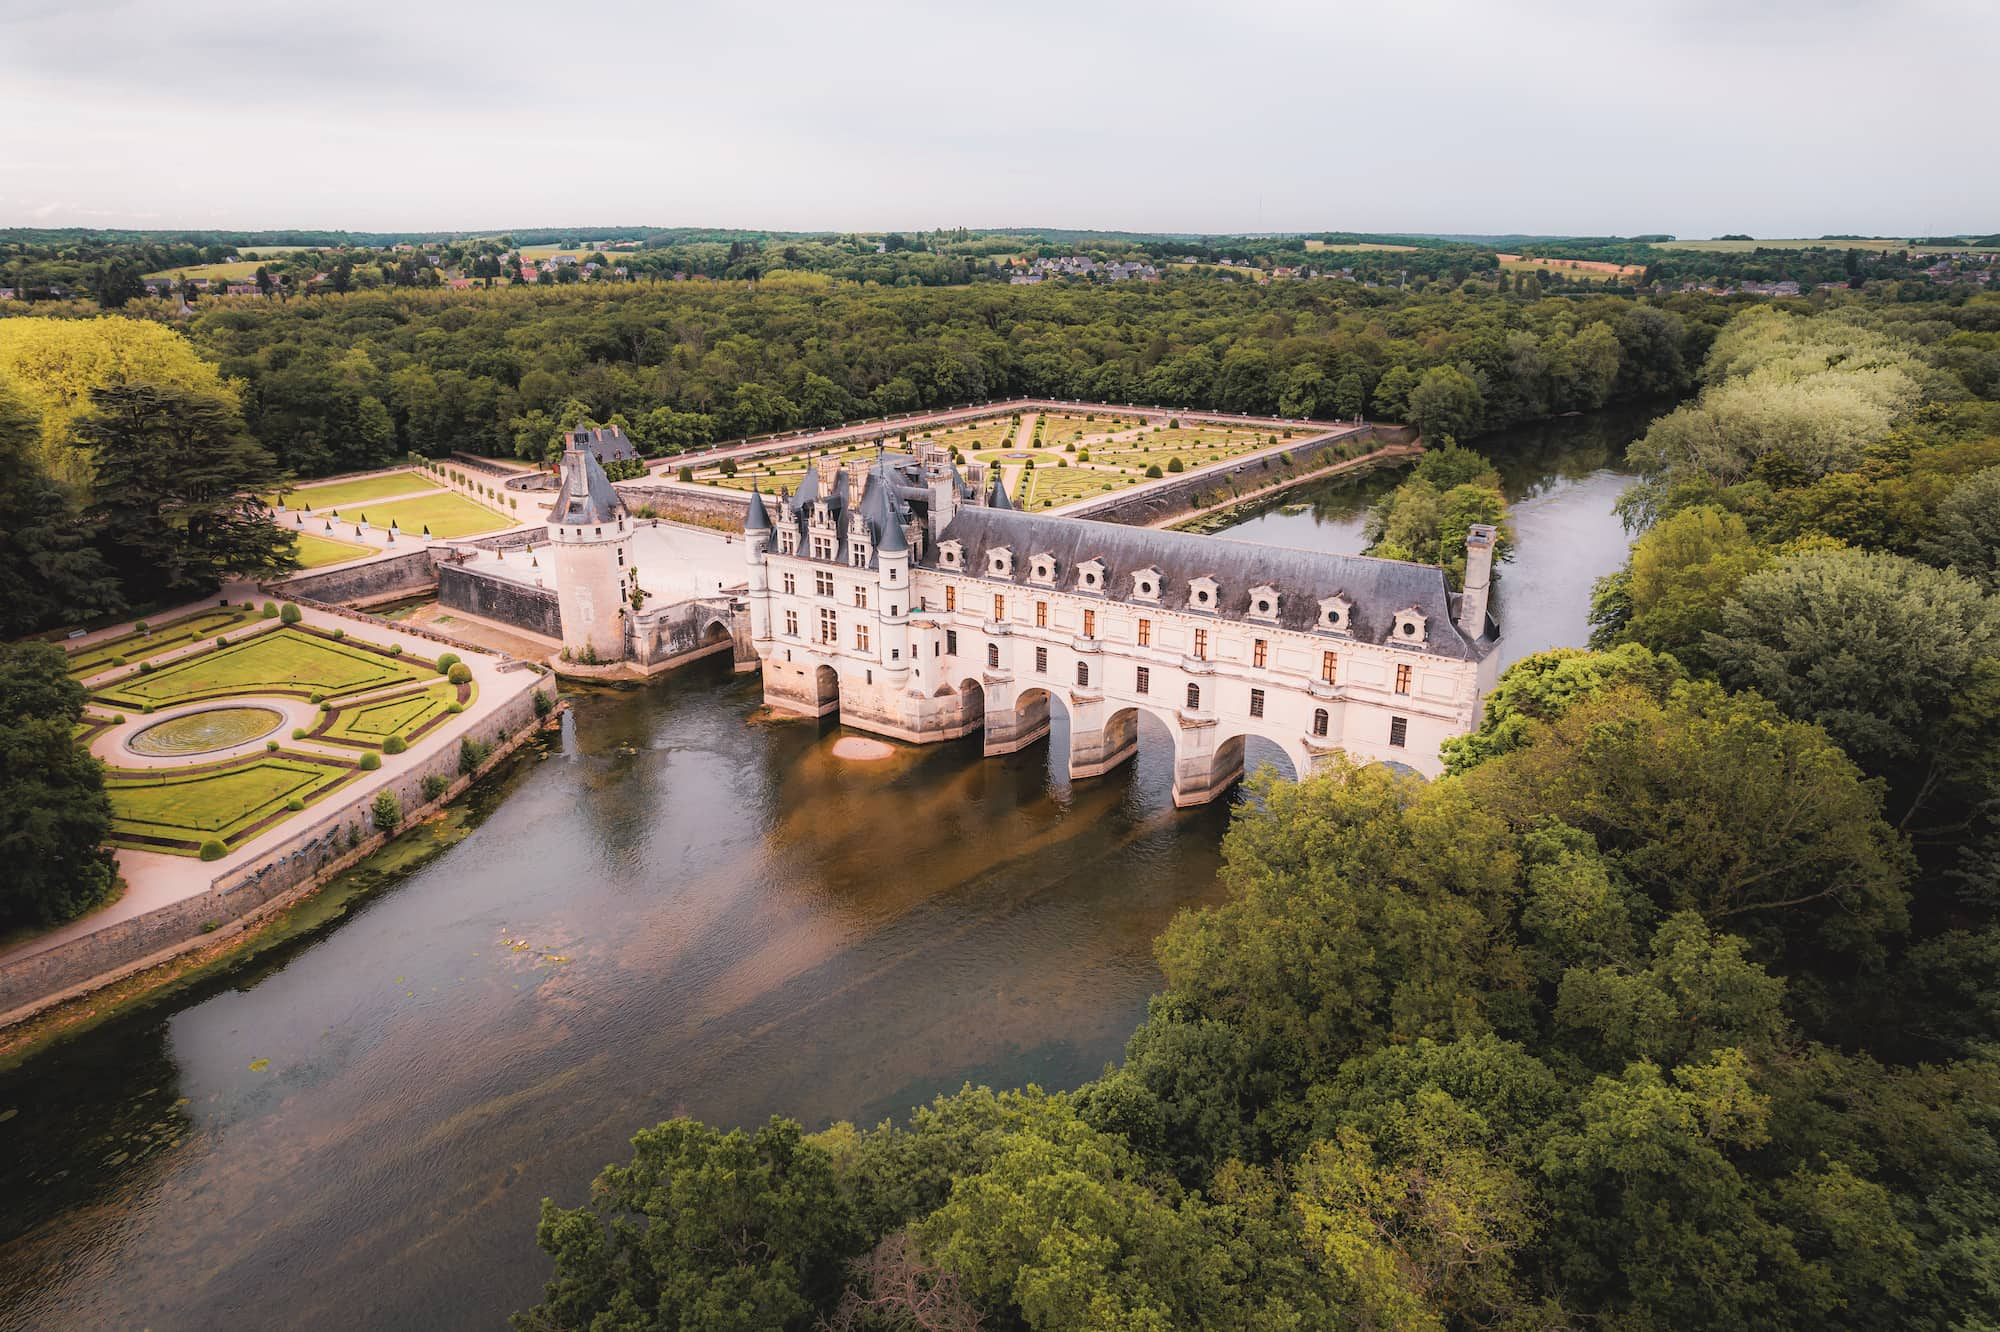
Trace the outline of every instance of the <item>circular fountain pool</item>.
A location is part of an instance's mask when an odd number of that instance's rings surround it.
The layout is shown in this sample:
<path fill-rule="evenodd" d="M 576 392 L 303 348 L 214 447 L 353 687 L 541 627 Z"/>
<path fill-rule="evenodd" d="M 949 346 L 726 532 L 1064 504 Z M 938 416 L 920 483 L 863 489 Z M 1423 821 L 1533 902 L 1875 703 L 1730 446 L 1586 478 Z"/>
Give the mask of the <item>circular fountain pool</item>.
<path fill-rule="evenodd" d="M 234 747 L 265 736 L 283 724 L 284 716 L 275 710 L 259 707 L 230 706 L 209 709 L 169 719 L 147 727 L 130 737 L 126 746 L 133 752 L 148 756 L 173 757 L 198 754 Z"/>

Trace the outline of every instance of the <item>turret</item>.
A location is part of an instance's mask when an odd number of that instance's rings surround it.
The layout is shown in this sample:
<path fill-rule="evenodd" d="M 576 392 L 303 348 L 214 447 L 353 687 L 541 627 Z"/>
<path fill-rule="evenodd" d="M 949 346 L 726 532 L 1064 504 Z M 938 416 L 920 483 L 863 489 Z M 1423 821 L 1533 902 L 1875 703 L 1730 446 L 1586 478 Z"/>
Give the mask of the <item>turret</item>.
<path fill-rule="evenodd" d="M 875 481 L 880 488 L 881 529 L 875 549 L 878 578 L 878 603 L 881 609 L 882 662 L 887 669 L 898 674 L 907 671 L 911 663 L 908 624 L 908 615 L 911 592 L 909 545 L 896 500 L 884 477 L 878 476 Z"/>
<path fill-rule="evenodd" d="M 1476 641 L 1485 636 L 1492 572 L 1492 564 L 1497 533 L 1496 528 L 1486 524 L 1473 524 L 1468 529 L 1466 539 L 1466 565 L 1463 589 L 1456 622 L 1462 634 L 1468 639 Z"/>
<path fill-rule="evenodd" d="M 769 569 L 767 556 L 774 529 L 761 491 L 754 482 L 744 530 L 748 576 L 748 597 L 753 641 L 769 640 L 772 635 L 772 611 L 770 597 Z"/>
<path fill-rule="evenodd" d="M 627 653 L 624 614 L 635 575 L 626 556 L 631 524 L 622 501 L 593 454 L 572 440 L 560 459 L 561 484 L 549 514 L 548 535 L 553 549 L 564 646 L 574 660 L 605 662 L 621 661 Z"/>

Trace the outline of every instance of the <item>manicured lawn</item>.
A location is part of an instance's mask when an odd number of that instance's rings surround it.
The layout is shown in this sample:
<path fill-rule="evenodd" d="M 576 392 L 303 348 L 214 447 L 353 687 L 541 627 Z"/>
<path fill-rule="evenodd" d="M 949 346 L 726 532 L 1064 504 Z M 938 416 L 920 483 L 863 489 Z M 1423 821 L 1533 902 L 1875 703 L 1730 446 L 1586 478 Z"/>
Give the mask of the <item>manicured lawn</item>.
<path fill-rule="evenodd" d="M 1187 469 L 1240 456 L 1273 446 L 1271 439 L 1275 435 L 1278 445 L 1287 441 L 1285 431 L 1209 428 L 1201 427 L 1175 430 L 1154 430 L 1134 439 L 1089 448 L 1092 462 L 1144 470 L 1147 465 L 1158 464 L 1164 469 L 1170 458 L 1178 456 Z"/>
<path fill-rule="evenodd" d="M 1023 508 L 1043 509 L 1085 497 L 1100 495 L 1122 489 L 1139 478 L 1087 468 L 1054 468 L 1038 466 L 1034 473 L 1024 473 L 1024 481 L 1017 502 Z"/>
<path fill-rule="evenodd" d="M 1049 413 L 1042 416 L 1040 423 L 1044 447 L 1061 447 L 1068 442 L 1135 429 L 1145 423 L 1137 418 L 1100 415 L 1093 419 L 1083 415 Z"/>
<path fill-rule="evenodd" d="M 284 492 L 285 503 L 293 510 L 309 507 L 315 511 L 338 507 L 359 501 L 381 499 L 439 489 L 440 485 L 434 478 L 414 469 L 349 480 L 299 486 Z M 277 495 L 266 495 L 267 503 L 275 503 Z"/>
<path fill-rule="evenodd" d="M 68 660 L 68 674 L 80 678 L 111 667 L 115 658 L 122 657 L 132 664 L 226 631 L 232 626 L 258 617 L 259 611 L 249 605 L 200 611 L 176 620 L 153 625 L 148 634 L 132 633 L 104 641 L 88 649 L 72 653 Z"/>
<path fill-rule="evenodd" d="M 130 674 L 98 691 L 97 697 L 109 706 L 138 707 L 150 702 L 157 707 L 216 698 L 271 693 L 305 696 L 317 691 L 331 697 L 435 676 L 432 663 L 411 657 L 394 657 L 348 642 L 337 642 L 288 626 L 169 664 L 150 674 Z"/>
<path fill-rule="evenodd" d="M 113 844 L 178 854 L 197 854 L 202 841 L 214 837 L 230 844 L 256 831 L 263 820 L 283 817 L 290 799 L 309 803 L 359 774 L 341 762 L 282 752 L 212 766 L 204 770 L 110 770 L 104 783 L 113 808 Z"/>
<path fill-rule="evenodd" d="M 298 544 L 297 552 L 302 568 L 309 569 L 352 560 L 377 553 L 375 548 L 354 543 L 334 540 L 295 528 Z"/>
<path fill-rule="evenodd" d="M 1011 444 L 1018 428 L 1009 415 L 996 418 L 976 421 L 957 426 L 936 429 L 911 436 L 911 447 L 921 440 L 930 440 L 940 445 L 953 447 L 968 455 L 978 450 Z"/>
<path fill-rule="evenodd" d="M 450 704 L 459 700 L 459 688 L 441 679 L 428 687 L 387 698 L 337 706 L 311 731 L 311 739 L 377 749 L 393 734 L 409 741 L 447 715 Z M 477 692 L 469 692 L 464 702 L 469 704 Z"/>
<path fill-rule="evenodd" d="M 435 537 L 462 537 L 495 531 L 516 525 L 516 519 L 504 516 L 453 492 L 447 491 L 396 501 L 344 503 L 334 515 L 339 522 L 356 523 L 364 516 L 373 528 L 386 528 L 394 521 L 402 532 L 417 535 L 427 527 Z"/>

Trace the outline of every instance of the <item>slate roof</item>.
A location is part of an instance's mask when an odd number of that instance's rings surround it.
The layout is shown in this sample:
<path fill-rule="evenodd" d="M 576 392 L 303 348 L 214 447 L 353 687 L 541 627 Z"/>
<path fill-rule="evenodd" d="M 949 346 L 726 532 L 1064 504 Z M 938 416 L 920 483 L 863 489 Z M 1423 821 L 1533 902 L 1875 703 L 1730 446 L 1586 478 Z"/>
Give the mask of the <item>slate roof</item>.
<path fill-rule="evenodd" d="M 587 428 L 570 431 L 566 437 L 566 444 L 587 448 L 600 463 L 618 460 L 634 460 L 640 456 L 636 447 L 622 429 L 616 426 Z"/>
<path fill-rule="evenodd" d="M 550 512 L 550 522 L 557 525 L 584 525 L 609 523 L 626 515 L 623 504 L 592 451 L 572 445 L 561 456 L 561 484 Z"/>
<path fill-rule="evenodd" d="M 1005 546 L 1013 553 L 1014 582 L 1030 588 L 1031 557 L 1046 553 L 1056 559 L 1056 588 L 1077 591 L 1077 566 L 1094 559 L 1105 565 L 1106 600 L 1257 624 L 1249 615 L 1251 588 L 1266 584 L 1279 591 L 1277 625 L 1307 633 L 1318 629 L 1322 599 L 1341 596 L 1351 603 L 1346 634 L 1328 634 L 1376 644 L 1390 643 L 1396 613 L 1413 607 L 1425 617 L 1426 651 L 1435 656 L 1477 661 L 1491 651 L 1495 637 L 1469 641 L 1452 621 L 1458 598 L 1448 590 L 1441 568 L 1361 556 L 1345 556 L 1236 541 L 1224 538 L 987 507 L 961 508 L 939 538 L 962 543 L 965 574 L 990 579 L 988 551 Z M 1218 608 L 1212 612 L 1190 604 L 1189 581 L 1206 577 L 1218 583 Z M 1158 599 L 1135 598 L 1133 574 L 1151 568 L 1160 574 Z M 939 546 L 930 546 L 918 563 L 926 569 L 938 569 Z"/>

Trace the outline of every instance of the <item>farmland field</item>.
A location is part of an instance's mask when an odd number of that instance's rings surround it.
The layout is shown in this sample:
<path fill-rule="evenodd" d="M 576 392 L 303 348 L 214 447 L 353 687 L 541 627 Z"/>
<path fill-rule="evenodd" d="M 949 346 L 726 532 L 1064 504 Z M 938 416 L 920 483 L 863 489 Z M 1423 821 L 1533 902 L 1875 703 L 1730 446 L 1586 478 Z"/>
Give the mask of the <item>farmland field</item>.
<path fill-rule="evenodd" d="M 297 538 L 297 554 L 302 568 L 311 569 L 355 559 L 376 553 L 375 548 L 345 541 L 332 540 L 322 535 L 295 529 L 294 533 Z"/>
<path fill-rule="evenodd" d="M 267 503 L 274 503 L 280 493 L 288 506 L 293 508 L 338 506 L 358 501 L 406 495 L 441 488 L 435 480 L 418 471 L 406 470 L 347 481 L 339 481 L 288 488 L 281 492 L 264 496 Z"/>
<path fill-rule="evenodd" d="M 254 277 L 256 270 L 262 265 L 256 260 L 244 260 L 236 263 L 222 263 L 188 266 L 170 269 L 144 275 L 149 280 L 164 277 L 181 278 L 185 277 L 230 280 L 240 280 Z"/>
<path fill-rule="evenodd" d="M 171 663 L 149 674 L 128 674 L 97 691 L 98 699 L 111 706 L 170 705 L 238 695 L 277 693 L 303 696 L 315 692 L 336 696 L 408 681 L 428 681 L 434 674 L 434 664 L 414 657 L 396 657 L 287 627 L 265 633 Z"/>
<path fill-rule="evenodd" d="M 1367 251 L 1413 252 L 1422 248 L 1417 246 L 1380 243 L 1330 243 L 1309 239 L 1304 242 L 1308 251 L 1354 252 Z"/>
<path fill-rule="evenodd" d="M 1508 254 L 1497 255 L 1502 270 L 1511 271 L 1533 271 L 1546 270 L 1560 272 L 1563 276 L 1585 280 L 1608 280 L 1614 277 L 1640 277 L 1645 271 L 1643 266 L 1621 265 L 1600 261 L 1537 257 L 1531 258 Z"/>
<path fill-rule="evenodd" d="M 1715 240 L 1681 240 L 1666 242 L 1652 242 L 1653 248 L 1714 253 L 1748 253 L 1760 249 L 1798 250 L 1824 248 L 1837 251 L 1849 249 L 1888 251 L 1908 248 L 1907 239 L 1876 238 L 1849 240 L 1793 239 Z"/>
<path fill-rule="evenodd" d="M 452 538 L 491 532 L 516 525 L 518 521 L 449 491 L 397 500 L 345 503 L 332 514 L 342 522 L 359 522 L 364 516 L 372 527 L 387 528 L 393 522 L 402 532 L 414 534 L 426 529 L 435 537 Z"/>

